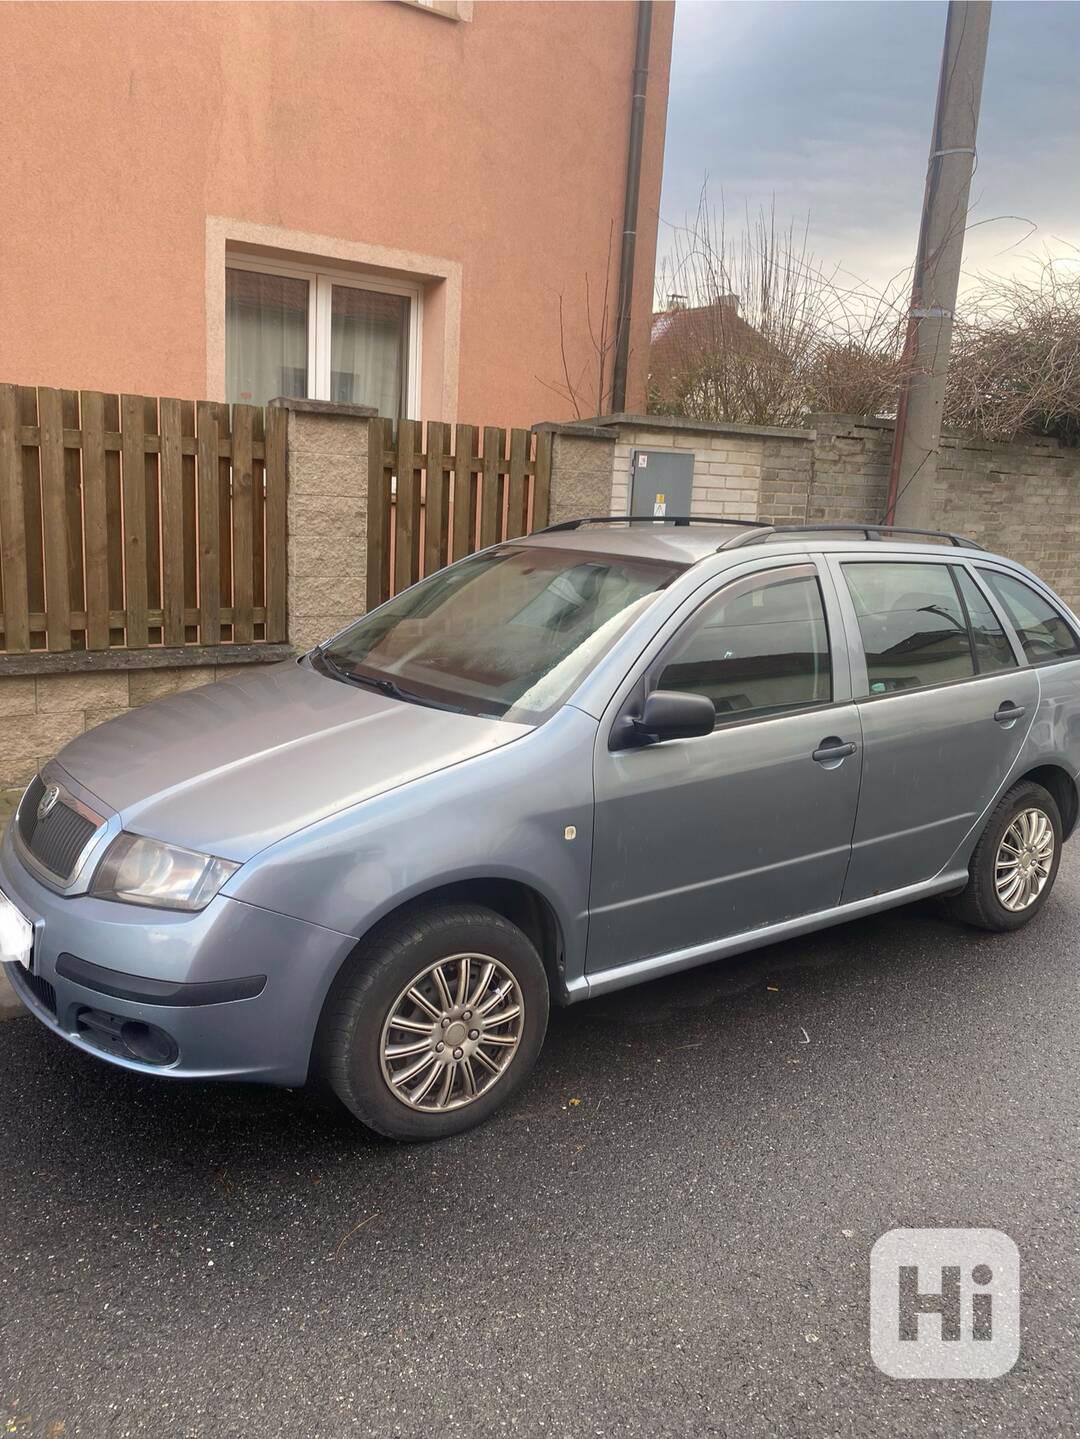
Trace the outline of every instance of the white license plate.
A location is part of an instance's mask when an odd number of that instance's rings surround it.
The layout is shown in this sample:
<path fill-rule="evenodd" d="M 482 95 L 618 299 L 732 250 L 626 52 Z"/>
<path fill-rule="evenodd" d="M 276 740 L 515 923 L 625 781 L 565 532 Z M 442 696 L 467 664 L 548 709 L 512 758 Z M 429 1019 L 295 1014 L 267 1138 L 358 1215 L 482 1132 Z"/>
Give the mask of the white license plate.
<path fill-rule="evenodd" d="M 0 963 L 18 963 L 30 971 L 33 937 L 33 925 L 4 894 L 0 891 Z"/>

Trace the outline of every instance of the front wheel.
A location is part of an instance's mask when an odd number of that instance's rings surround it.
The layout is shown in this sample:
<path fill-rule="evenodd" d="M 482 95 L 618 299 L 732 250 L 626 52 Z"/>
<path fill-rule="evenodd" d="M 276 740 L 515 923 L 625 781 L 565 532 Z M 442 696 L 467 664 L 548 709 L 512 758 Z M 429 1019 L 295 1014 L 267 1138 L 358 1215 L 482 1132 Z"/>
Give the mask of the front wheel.
<path fill-rule="evenodd" d="M 967 888 L 947 904 L 954 917 L 966 923 L 994 931 L 1015 931 L 1034 918 L 1048 898 L 1059 868 L 1062 840 L 1062 826 L 1059 808 L 1050 793 L 1034 781 L 1023 781 L 1010 788 L 993 811 L 971 858 Z"/>
<path fill-rule="evenodd" d="M 502 916 L 477 905 L 456 905 L 419 911 L 391 922 L 375 936 L 371 949 L 359 952 L 332 988 L 323 1012 L 316 1044 L 316 1067 L 342 1102 L 369 1128 L 399 1140 L 430 1140 L 459 1133 L 483 1121 L 512 1096 L 530 1072 L 542 1045 L 548 1020 L 548 984 L 542 961 L 526 935 Z"/>

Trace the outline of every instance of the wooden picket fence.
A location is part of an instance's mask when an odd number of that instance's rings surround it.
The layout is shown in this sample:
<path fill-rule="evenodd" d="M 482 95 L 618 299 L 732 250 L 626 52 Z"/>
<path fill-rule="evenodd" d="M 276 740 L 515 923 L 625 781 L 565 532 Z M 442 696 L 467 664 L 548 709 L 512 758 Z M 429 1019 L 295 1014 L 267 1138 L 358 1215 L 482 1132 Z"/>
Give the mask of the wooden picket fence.
<path fill-rule="evenodd" d="M 552 436 L 523 429 L 427 422 L 425 447 L 423 422 L 403 419 L 397 423 L 384 419 L 372 421 L 368 430 L 368 544 L 367 599 L 368 609 L 450 562 L 496 542 L 517 537 L 548 523 Z"/>
<path fill-rule="evenodd" d="M 0 385 L 0 583 L 3 597 L 2 652 L 95 650 L 124 647 L 273 643 L 286 640 L 286 411 L 278 409 L 7 385 Z"/>

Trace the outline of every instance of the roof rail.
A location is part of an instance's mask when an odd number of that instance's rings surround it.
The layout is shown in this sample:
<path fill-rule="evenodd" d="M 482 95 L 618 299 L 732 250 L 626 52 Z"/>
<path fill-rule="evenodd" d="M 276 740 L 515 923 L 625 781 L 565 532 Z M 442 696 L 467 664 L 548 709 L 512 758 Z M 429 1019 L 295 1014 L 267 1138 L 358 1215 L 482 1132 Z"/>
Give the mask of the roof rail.
<path fill-rule="evenodd" d="M 880 524 L 831 523 L 823 521 L 816 523 L 781 525 L 759 524 L 753 532 L 734 536 L 720 545 L 718 551 L 766 540 L 804 533 L 816 533 L 837 531 L 861 535 L 868 540 L 880 540 L 885 537 L 910 535 L 945 540 L 957 547 L 984 550 L 983 546 L 970 538 L 950 532 L 919 529 Z"/>
<path fill-rule="evenodd" d="M 748 527 L 757 531 L 763 527 L 763 522 L 757 520 L 733 518 L 724 516 L 680 516 L 669 515 L 661 516 L 616 514 L 603 516 L 586 516 L 549 525 L 531 533 L 550 533 L 575 530 L 588 524 L 605 524 L 615 522 L 661 524 L 672 524 L 678 526 L 687 526 L 691 524 L 713 524 L 725 526 Z"/>

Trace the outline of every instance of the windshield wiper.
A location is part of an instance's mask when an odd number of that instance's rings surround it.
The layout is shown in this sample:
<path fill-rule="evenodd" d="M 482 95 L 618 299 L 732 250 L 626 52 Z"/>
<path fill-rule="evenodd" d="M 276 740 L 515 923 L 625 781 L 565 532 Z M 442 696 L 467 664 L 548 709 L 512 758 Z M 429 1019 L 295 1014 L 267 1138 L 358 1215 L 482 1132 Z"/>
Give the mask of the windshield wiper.
<path fill-rule="evenodd" d="M 335 676 L 345 682 L 373 689 L 384 695 L 406 702 L 455 713 L 465 713 L 462 707 L 433 699 L 402 687 L 388 677 L 380 676 L 356 669 L 347 669 L 325 650 L 320 650 L 317 657 Z"/>

